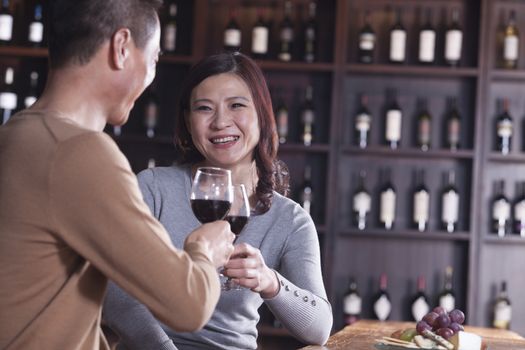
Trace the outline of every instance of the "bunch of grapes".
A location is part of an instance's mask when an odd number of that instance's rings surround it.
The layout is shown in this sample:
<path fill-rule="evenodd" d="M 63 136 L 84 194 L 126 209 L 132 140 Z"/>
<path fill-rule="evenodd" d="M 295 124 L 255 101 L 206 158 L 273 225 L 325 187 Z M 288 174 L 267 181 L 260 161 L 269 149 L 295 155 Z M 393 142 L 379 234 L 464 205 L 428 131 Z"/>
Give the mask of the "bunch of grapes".
<path fill-rule="evenodd" d="M 434 332 L 447 340 L 460 331 L 464 330 L 463 326 L 462 326 L 465 320 L 465 316 L 463 312 L 457 309 L 455 309 L 448 313 L 446 311 L 443 307 L 437 306 L 430 312 L 424 316 L 422 320 L 417 323 L 416 329 L 419 334 L 423 334 L 427 330 Z"/>

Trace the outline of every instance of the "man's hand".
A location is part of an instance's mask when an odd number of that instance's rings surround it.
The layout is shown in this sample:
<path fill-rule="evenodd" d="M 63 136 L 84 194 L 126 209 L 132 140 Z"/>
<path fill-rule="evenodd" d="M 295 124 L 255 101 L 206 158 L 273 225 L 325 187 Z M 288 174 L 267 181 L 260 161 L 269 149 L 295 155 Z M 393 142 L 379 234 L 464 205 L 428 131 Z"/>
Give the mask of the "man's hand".
<path fill-rule="evenodd" d="M 224 266 L 228 260 L 234 249 L 232 243 L 235 239 L 235 235 L 231 231 L 229 223 L 225 221 L 215 221 L 215 222 L 204 224 L 189 234 L 185 241 L 185 245 L 192 242 L 198 242 L 204 245 L 208 252 L 208 256 L 216 268 Z"/>

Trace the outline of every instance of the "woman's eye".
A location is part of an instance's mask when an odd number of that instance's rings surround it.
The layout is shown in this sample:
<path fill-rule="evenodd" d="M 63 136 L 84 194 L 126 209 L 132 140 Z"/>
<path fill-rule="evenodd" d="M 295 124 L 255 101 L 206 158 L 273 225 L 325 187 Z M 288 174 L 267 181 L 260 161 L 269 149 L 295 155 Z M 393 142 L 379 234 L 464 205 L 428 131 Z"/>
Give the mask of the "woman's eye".
<path fill-rule="evenodd" d="M 245 107 L 245 105 L 241 103 L 233 103 L 232 106 L 232 108 L 237 109 L 235 108 L 240 108 Z"/>
<path fill-rule="evenodd" d="M 201 106 L 199 106 L 195 107 L 195 110 L 200 111 L 207 111 L 211 110 L 211 108 L 207 106 L 203 105 Z"/>

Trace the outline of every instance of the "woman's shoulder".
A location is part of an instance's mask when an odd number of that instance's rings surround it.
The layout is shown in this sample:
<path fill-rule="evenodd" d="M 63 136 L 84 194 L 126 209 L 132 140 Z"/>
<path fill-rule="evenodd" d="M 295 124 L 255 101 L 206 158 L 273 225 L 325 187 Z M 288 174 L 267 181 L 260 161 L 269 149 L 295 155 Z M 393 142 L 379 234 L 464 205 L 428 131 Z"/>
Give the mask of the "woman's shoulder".
<path fill-rule="evenodd" d="M 313 221 L 311 217 L 297 202 L 274 191 L 273 196 L 272 203 L 268 214 L 285 220 L 290 223 L 299 224 L 309 224 L 313 225 Z"/>
<path fill-rule="evenodd" d="M 166 167 L 157 167 L 146 169 L 140 172 L 137 176 L 140 183 L 154 183 L 158 184 L 168 181 L 173 184 L 175 182 L 180 182 L 180 184 L 184 184 L 186 180 L 190 173 L 190 168 L 186 166 L 182 166 L 174 164 Z"/>

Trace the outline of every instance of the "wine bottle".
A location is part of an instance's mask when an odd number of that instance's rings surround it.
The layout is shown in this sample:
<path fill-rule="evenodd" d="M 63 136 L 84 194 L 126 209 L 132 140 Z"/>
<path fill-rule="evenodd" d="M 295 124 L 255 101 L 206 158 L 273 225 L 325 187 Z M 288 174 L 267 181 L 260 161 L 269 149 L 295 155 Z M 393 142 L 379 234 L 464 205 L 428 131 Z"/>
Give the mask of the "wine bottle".
<path fill-rule="evenodd" d="M 447 266 L 445 270 L 444 285 L 443 290 L 439 293 L 438 300 L 438 304 L 442 307 L 448 312 L 452 311 L 455 307 L 455 294 L 452 287 L 453 268 L 451 266 Z"/>
<path fill-rule="evenodd" d="M 441 212 L 441 216 L 442 229 L 446 230 L 447 232 L 451 233 L 457 230 L 459 213 L 459 193 L 455 185 L 455 172 L 451 169 L 448 174 L 448 184 L 444 189 L 442 193 L 441 200 L 442 205 Z"/>
<path fill-rule="evenodd" d="M 365 10 L 364 19 L 364 24 L 359 33 L 358 45 L 358 49 L 359 62 L 364 63 L 373 63 L 374 59 L 374 55 L 376 36 L 374 31 L 370 24 L 369 18 L 370 16 L 370 12 Z"/>
<path fill-rule="evenodd" d="M 301 112 L 302 130 L 302 141 L 305 146 L 310 146 L 313 141 L 313 132 L 315 117 L 315 112 L 313 104 L 313 89 L 311 85 L 308 85 L 306 89 L 305 101 Z"/>
<path fill-rule="evenodd" d="M 402 19 L 401 8 L 397 9 L 396 21 L 394 25 L 390 31 L 390 50 L 389 57 L 391 63 L 404 63 L 406 59 L 406 46 L 407 34 L 405 29 L 402 23 Z"/>
<path fill-rule="evenodd" d="M 461 27 L 459 23 L 459 11 L 456 7 L 452 11 L 452 21 L 449 27 L 447 28 L 445 36 L 445 60 L 447 64 L 453 67 L 456 67 L 460 65 L 462 50 L 463 32 Z"/>
<path fill-rule="evenodd" d="M 9 0 L 2 0 L 2 5 L 0 9 L 0 44 L 5 45 L 10 43 L 12 39 L 13 25 L 13 16 L 10 10 Z"/>
<path fill-rule="evenodd" d="M 434 63 L 435 57 L 435 50 L 436 32 L 432 24 L 432 13 L 429 7 L 426 12 L 426 21 L 424 25 L 421 29 L 419 35 L 419 62 L 423 64 L 430 64 Z"/>
<path fill-rule="evenodd" d="M 517 197 L 514 204 L 514 232 L 518 234 L 522 237 L 525 237 L 525 181 L 522 181 L 517 184 Z"/>
<path fill-rule="evenodd" d="M 429 151 L 431 144 L 431 122 L 432 118 L 429 112 L 428 113 L 427 99 L 421 99 L 420 101 L 421 107 L 421 111 L 418 117 L 417 136 L 418 147 L 423 151 Z"/>
<path fill-rule="evenodd" d="M 236 52 L 240 50 L 241 46 L 241 31 L 236 19 L 236 13 L 233 7 L 230 10 L 230 19 L 226 27 L 224 32 L 223 43 L 225 51 Z"/>
<path fill-rule="evenodd" d="M 447 148 L 454 151 L 460 148 L 460 138 L 461 120 L 461 116 L 458 110 L 456 98 L 451 98 L 451 107 L 448 113 L 446 124 L 446 133 L 445 131 L 446 138 L 445 143 Z"/>
<path fill-rule="evenodd" d="M 380 289 L 374 299 L 373 306 L 374 315 L 378 320 L 383 321 L 387 320 L 389 317 L 391 312 L 392 306 L 389 294 L 387 290 L 387 275 L 383 272 L 380 277 Z"/>
<path fill-rule="evenodd" d="M 503 281 L 501 284 L 501 288 L 499 293 L 494 304 L 494 308 L 493 315 L 494 313 L 493 322 L 493 327 L 501 329 L 510 329 L 510 327 L 512 316 L 512 311 L 511 302 L 508 296 L 507 289 L 507 282 Z"/>
<path fill-rule="evenodd" d="M 304 60 L 309 63 L 316 61 L 316 46 L 317 32 L 316 9 L 317 4 L 313 1 L 311 1 L 308 6 L 309 19 L 306 24 L 304 34 L 305 32 L 305 45 Z"/>
<path fill-rule="evenodd" d="M 155 129 L 157 125 L 158 121 L 159 114 L 158 109 L 158 104 L 155 92 L 151 87 L 148 92 L 145 96 L 146 98 L 144 114 L 144 121 L 146 128 L 146 135 L 149 139 L 155 137 Z"/>
<path fill-rule="evenodd" d="M 516 10 L 511 10 L 504 32 L 503 51 L 503 60 L 502 64 L 503 68 L 510 69 L 516 69 L 518 61 L 519 55 L 519 32 L 516 23 Z"/>
<path fill-rule="evenodd" d="M 367 95 L 362 94 L 361 97 L 360 106 L 357 114 L 355 118 L 355 133 L 358 146 L 363 149 L 367 147 L 371 125 L 371 116 L 370 112 L 368 108 L 368 99 Z"/>
<path fill-rule="evenodd" d="M 360 319 L 362 310 L 362 299 L 359 293 L 357 287 L 357 283 L 353 276 L 350 280 L 348 289 L 343 298 L 343 307 L 345 324 L 348 325 L 352 324 L 356 322 Z"/>
<path fill-rule="evenodd" d="M 401 138 L 402 116 L 402 111 L 397 101 L 396 93 L 392 91 L 391 96 L 391 104 L 388 108 L 386 114 L 385 140 L 392 150 L 398 148 Z"/>
<path fill-rule="evenodd" d="M 418 174 L 418 184 L 414 190 L 413 199 L 413 220 L 415 227 L 418 231 L 423 232 L 428 228 L 429 215 L 430 203 L 430 197 L 429 192 L 425 184 L 425 172 L 422 168 Z"/>
<path fill-rule="evenodd" d="M 293 24 L 291 19 L 292 13 L 292 2 L 288 0 L 284 2 L 284 18 L 281 24 L 280 33 L 280 47 L 278 55 L 278 59 L 285 62 L 291 61 L 292 57 L 293 46 L 294 36 L 294 31 Z"/>
<path fill-rule="evenodd" d="M 43 41 L 44 25 L 42 19 L 42 5 L 38 3 L 34 8 L 34 14 L 33 21 L 30 23 L 29 28 L 28 40 L 29 44 L 35 47 L 39 47 L 42 46 Z"/>
<path fill-rule="evenodd" d="M 288 136 L 288 120 L 289 114 L 288 109 L 282 98 L 279 98 L 277 106 L 278 106 L 275 114 L 277 127 L 277 131 L 279 138 L 279 143 L 286 143 Z"/>
<path fill-rule="evenodd" d="M 16 109 L 17 108 L 18 100 L 17 95 L 14 90 L 13 84 L 14 80 L 14 70 L 11 66 L 5 69 L 4 84 L 0 93 L 0 113 L 2 117 L 2 124 L 5 124 L 10 118 Z"/>
<path fill-rule="evenodd" d="M 353 197 L 353 209 L 354 225 L 360 230 L 364 230 L 367 225 L 367 215 L 369 214 L 371 207 L 371 197 L 365 186 L 366 173 L 362 170 L 359 175 L 358 186 L 355 191 Z"/>
<path fill-rule="evenodd" d="M 511 144 L 513 133 L 513 119 L 509 113 L 509 101 L 505 97 L 502 101 L 503 107 L 502 113 L 498 116 L 496 129 L 497 133 L 497 149 L 501 154 L 506 155 L 510 153 L 511 149 Z"/>
<path fill-rule="evenodd" d="M 510 222 L 510 214 L 511 210 L 509 201 L 505 195 L 505 184 L 504 180 L 500 180 L 495 183 L 495 194 L 492 205 L 492 232 L 497 234 L 501 238 L 509 232 Z"/>
<path fill-rule="evenodd" d="M 313 201 L 313 189 L 311 179 L 311 166 L 306 164 L 304 172 L 303 183 L 301 186 L 300 195 L 300 203 L 304 210 L 309 214 L 311 214 L 312 205 Z"/>
<path fill-rule="evenodd" d="M 24 99 L 24 107 L 27 108 L 31 107 L 36 101 L 38 97 L 37 91 L 38 85 L 38 80 L 39 76 L 38 72 L 34 71 L 33 70 L 30 74 L 30 81 L 28 93 Z"/>
<path fill-rule="evenodd" d="M 156 162 L 155 158 L 150 158 L 148 159 L 147 168 L 149 169 L 154 168 L 156 166 Z"/>
<path fill-rule="evenodd" d="M 263 9 L 258 7 L 258 18 L 253 28 L 252 33 L 252 54 L 257 58 L 264 58 L 268 53 L 268 48 L 269 28 L 265 23 L 263 17 Z"/>
<path fill-rule="evenodd" d="M 386 179 L 385 183 L 381 190 L 380 197 L 380 215 L 379 219 L 381 226 L 388 230 L 392 229 L 394 225 L 395 220 L 396 204 L 396 191 L 391 181 L 391 172 L 390 168 L 383 171 L 383 173 Z"/>
<path fill-rule="evenodd" d="M 177 4 L 173 2 L 169 4 L 168 13 L 168 17 L 166 22 L 163 28 L 162 35 L 163 33 L 163 50 L 168 53 L 173 53 L 176 49 L 176 43 L 177 25 L 176 21 L 177 11 Z"/>
<path fill-rule="evenodd" d="M 419 276 L 417 280 L 417 292 L 413 298 L 411 304 L 411 313 L 413 320 L 417 322 L 421 320 L 430 310 L 429 299 L 425 292 L 426 288 L 426 281 L 424 276 Z"/>

